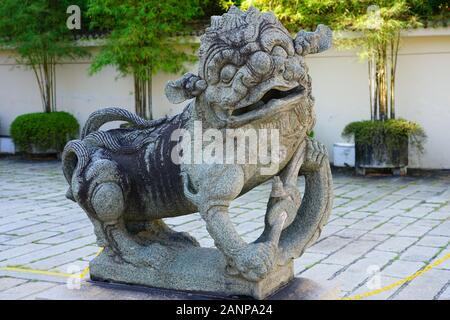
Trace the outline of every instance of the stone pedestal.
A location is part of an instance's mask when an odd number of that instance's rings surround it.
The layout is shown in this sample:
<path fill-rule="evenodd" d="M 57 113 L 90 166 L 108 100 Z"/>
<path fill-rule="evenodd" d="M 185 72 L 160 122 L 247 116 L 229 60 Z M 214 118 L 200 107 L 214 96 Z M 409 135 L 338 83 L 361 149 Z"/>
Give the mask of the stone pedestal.
<path fill-rule="evenodd" d="M 189 247 L 187 248 L 179 249 L 168 259 L 161 260 L 160 266 L 153 268 L 147 266 L 137 267 L 127 263 L 119 263 L 108 255 L 103 253 L 93 260 L 90 264 L 91 279 L 97 281 L 128 284 L 172 290 L 194 292 L 223 297 L 248 297 L 258 299 L 263 299 L 275 292 L 294 278 L 292 261 L 286 265 L 277 267 L 266 277 L 260 281 L 254 282 L 247 280 L 240 276 L 229 275 L 225 272 L 226 264 L 224 256 L 216 249 L 211 248 Z"/>
<path fill-rule="evenodd" d="M 215 295 L 211 294 L 151 288 L 133 285 L 117 284 L 92 281 L 82 281 L 80 289 L 68 289 L 66 285 L 60 285 L 47 290 L 41 293 L 36 299 L 41 300 L 206 300 L 233 299 L 233 297 Z M 324 286 L 305 278 L 295 278 L 277 292 L 266 299 L 269 300 L 333 300 L 339 298 L 339 291 L 336 286 Z"/>

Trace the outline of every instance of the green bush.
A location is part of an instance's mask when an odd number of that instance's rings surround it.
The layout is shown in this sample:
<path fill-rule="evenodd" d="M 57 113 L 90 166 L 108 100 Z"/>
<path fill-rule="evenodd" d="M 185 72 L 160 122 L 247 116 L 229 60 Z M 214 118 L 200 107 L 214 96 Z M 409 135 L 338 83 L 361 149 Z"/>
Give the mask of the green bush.
<path fill-rule="evenodd" d="M 409 138 L 411 144 L 415 145 L 420 152 L 423 153 L 423 143 L 426 137 L 426 136 L 422 128 L 419 124 L 403 119 L 390 119 L 385 121 L 372 121 L 370 120 L 353 122 L 347 125 L 342 132 L 342 136 L 345 138 L 349 138 L 354 134 L 355 143 L 365 146 L 374 146 L 382 144 L 385 144 L 388 150 L 393 150 L 398 148 L 404 140 L 405 138 Z"/>
<path fill-rule="evenodd" d="M 66 112 L 52 112 L 50 113 L 32 113 L 19 116 L 15 119 L 11 125 L 10 132 L 15 144 L 21 151 L 30 152 L 33 146 L 43 150 L 52 149 L 61 152 L 68 141 L 78 137 L 79 131 L 79 124 L 74 116 Z"/>

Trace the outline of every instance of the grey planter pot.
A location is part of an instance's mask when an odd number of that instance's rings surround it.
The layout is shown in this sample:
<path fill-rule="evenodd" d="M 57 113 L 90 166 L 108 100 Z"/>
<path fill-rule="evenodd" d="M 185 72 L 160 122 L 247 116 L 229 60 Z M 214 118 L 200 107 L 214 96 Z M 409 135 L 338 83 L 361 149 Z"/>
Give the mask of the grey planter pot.
<path fill-rule="evenodd" d="M 31 154 L 40 154 L 44 155 L 55 154 L 59 152 L 54 149 L 44 149 L 34 145 L 31 145 L 31 151 L 28 152 Z"/>
<path fill-rule="evenodd" d="M 35 145 L 31 145 L 31 148 L 27 151 L 24 152 L 25 156 L 29 158 L 37 158 L 35 159 L 41 158 L 39 157 L 45 158 L 56 155 L 57 159 L 61 159 L 61 152 L 58 151 L 54 149 L 44 149 Z"/>
<path fill-rule="evenodd" d="M 368 146 L 355 143 L 355 165 L 357 173 L 360 174 L 365 175 L 367 169 L 391 169 L 394 175 L 406 175 L 408 163 L 408 150 L 409 140 L 406 136 L 405 139 L 399 143 L 398 148 L 390 150 L 384 145 L 376 145 L 378 146 L 370 145 Z"/>

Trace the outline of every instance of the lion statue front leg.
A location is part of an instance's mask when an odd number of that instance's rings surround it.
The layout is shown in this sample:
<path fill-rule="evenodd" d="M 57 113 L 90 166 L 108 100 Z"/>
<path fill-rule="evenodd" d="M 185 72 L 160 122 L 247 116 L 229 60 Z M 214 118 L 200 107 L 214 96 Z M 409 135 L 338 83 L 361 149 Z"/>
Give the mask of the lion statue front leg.
<path fill-rule="evenodd" d="M 232 165 L 224 165 L 220 166 L 206 166 L 197 172 L 200 177 L 197 191 L 190 190 L 191 176 L 186 173 L 183 174 L 185 185 L 185 195 L 198 206 L 201 215 L 206 224 L 208 232 L 214 240 L 216 246 L 223 254 L 227 261 L 227 272 L 234 275 L 238 274 L 251 281 L 257 281 L 263 279 L 274 267 L 279 238 L 286 218 L 286 214 L 281 214 L 276 221 L 270 233 L 265 241 L 257 243 L 246 243 L 235 229 L 230 219 L 228 211 L 230 203 L 240 194 L 244 184 L 244 174 L 240 166 Z"/>

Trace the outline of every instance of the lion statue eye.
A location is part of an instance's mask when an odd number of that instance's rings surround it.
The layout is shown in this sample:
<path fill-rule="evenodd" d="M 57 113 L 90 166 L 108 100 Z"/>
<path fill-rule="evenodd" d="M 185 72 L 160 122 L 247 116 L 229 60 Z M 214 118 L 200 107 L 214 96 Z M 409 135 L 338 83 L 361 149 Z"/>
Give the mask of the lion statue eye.
<path fill-rule="evenodd" d="M 285 58 L 287 58 L 288 55 L 286 51 L 283 47 L 279 46 L 274 46 L 274 47 L 271 52 L 272 56 L 279 56 Z"/>
<path fill-rule="evenodd" d="M 229 83 L 233 78 L 235 75 L 237 71 L 237 68 L 233 65 L 227 65 L 223 67 L 221 71 L 220 76 L 221 81 L 225 83 Z"/>

